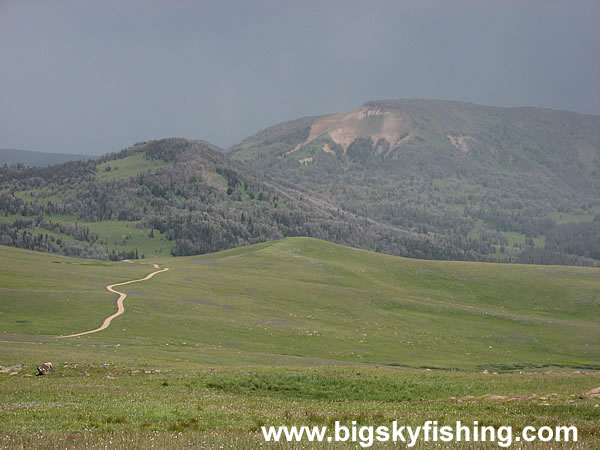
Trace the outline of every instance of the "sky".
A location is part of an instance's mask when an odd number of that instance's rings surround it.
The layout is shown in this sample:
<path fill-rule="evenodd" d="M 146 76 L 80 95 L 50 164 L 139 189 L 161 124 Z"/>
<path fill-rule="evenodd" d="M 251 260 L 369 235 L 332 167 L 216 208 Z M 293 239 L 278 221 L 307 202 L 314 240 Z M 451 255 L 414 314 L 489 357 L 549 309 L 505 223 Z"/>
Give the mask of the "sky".
<path fill-rule="evenodd" d="M 600 115 L 600 1 L 425 0 L 419 1 L 350 0 L 256 1 L 111 0 L 93 1 L 39 0 L 0 0 L 0 147 L 50 152 L 100 154 L 116 151 L 143 140 L 176 136 L 206 140 L 224 149 L 266 127 L 303 116 L 349 111 L 370 100 L 393 98 L 428 98 L 466 101 L 495 106 L 537 106 Z"/>

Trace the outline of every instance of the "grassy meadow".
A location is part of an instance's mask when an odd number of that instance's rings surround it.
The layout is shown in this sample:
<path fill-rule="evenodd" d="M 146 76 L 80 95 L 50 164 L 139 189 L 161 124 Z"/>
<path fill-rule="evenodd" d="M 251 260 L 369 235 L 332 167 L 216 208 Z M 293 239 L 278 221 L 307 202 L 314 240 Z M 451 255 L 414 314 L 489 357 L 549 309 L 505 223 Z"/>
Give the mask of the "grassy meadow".
<path fill-rule="evenodd" d="M 578 425 L 582 449 L 600 445 L 600 399 L 578 397 L 600 384 L 600 269 L 588 268 L 413 260 L 347 248 L 309 238 L 292 238 L 202 256 L 148 259 L 131 263 L 82 260 L 0 246 L 0 367 L 23 366 L 0 374 L 0 447 L 213 447 L 224 445 L 249 448 L 264 445 L 260 425 L 328 425 L 337 420 L 377 426 L 396 420 L 415 425 L 431 419 L 443 423 L 478 421 L 489 425 Z M 105 285 L 140 278 L 155 270 L 151 263 L 171 269 L 146 281 L 116 288 L 128 294 L 125 303 L 126 312 L 100 333 L 65 339 L 58 336 L 94 329 L 115 310 L 115 295 L 105 291 Z M 52 360 L 56 370 L 46 377 L 32 377 L 36 364 Z M 489 395 L 512 397 L 494 401 Z M 474 396 L 472 400 L 456 401 L 465 396 Z"/>

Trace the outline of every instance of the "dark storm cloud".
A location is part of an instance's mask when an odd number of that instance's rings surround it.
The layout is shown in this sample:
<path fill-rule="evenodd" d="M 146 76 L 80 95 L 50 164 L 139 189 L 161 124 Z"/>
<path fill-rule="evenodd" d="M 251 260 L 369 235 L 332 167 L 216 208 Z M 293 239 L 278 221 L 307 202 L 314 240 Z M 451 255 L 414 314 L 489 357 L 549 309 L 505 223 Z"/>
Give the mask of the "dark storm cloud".
<path fill-rule="evenodd" d="M 264 127 L 301 116 L 351 110 L 369 99 L 410 97 L 452 99 L 502 106 L 542 106 L 596 114 L 600 113 L 600 4 L 594 2 L 430 1 L 426 2 L 350 1 L 263 2 L 105 1 L 100 2 L 0 0 L 0 146 L 53 152 L 100 153 L 117 150 L 139 140 L 172 136 L 202 138 L 225 148 Z"/>

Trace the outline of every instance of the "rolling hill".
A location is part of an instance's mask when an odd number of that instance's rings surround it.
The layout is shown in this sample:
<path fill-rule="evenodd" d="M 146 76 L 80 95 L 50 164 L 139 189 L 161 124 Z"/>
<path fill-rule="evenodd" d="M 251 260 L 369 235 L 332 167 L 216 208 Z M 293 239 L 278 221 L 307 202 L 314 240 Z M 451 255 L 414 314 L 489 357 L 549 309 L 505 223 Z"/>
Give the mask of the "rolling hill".
<path fill-rule="evenodd" d="M 148 281 L 118 287 L 127 294 L 126 313 L 101 333 L 74 338 L 78 341 L 126 345 L 131 354 L 163 354 L 199 362 L 212 355 L 225 361 L 240 352 L 244 358 L 311 359 L 416 367 L 431 367 L 467 370 L 516 370 L 547 366 L 585 368 L 597 367 L 600 360 L 600 319 L 599 315 L 600 269 L 413 260 L 344 247 L 311 238 L 292 238 L 201 256 L 152 260 L 142 264 L 132 264 L 76 260 L 3 247 L 1 254 L 3 300 L 0 329 L 21 338 L 59 343 L 52 337 L 94 329 L 115 310 L 104 285 L 139 278 L 152 271 L 151 262 L 170 269 Z"/>
<path fill-rule="evenodd" d="M 381 222 L 435 236 L 444 236 L 456 246 L 472 253 L 470 257 L 494 260 L 548 263 L 585 263 L 585 259 L 600 259 L 600 221 L 592 222 L 600 210 L 600 117 L 538 108 L 501 108 L 456 102 L 429 100 L 384 100 L 369 102 L 349 113 L 310 117 L 280 124 L 262 131 L 228 150 L 232 157 L 263 169 L 270 175 L 287 180 L 313 190 L 346 210 Z M 569 258 L 569 253 L 583 258 Z"/>

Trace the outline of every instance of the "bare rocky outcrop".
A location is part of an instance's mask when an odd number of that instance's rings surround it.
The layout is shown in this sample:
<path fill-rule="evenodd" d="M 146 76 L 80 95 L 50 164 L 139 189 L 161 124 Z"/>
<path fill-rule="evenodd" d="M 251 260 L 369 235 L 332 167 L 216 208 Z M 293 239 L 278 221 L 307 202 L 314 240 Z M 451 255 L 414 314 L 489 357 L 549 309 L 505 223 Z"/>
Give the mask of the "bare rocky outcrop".
<path fill-rule="evenodd" d="M 41 364 L 37 366 L 37 371 L 36 376 L 43 376 L 48 374 L 52 372 L 53 370 L 53 365 L 51 362 L 47 362 Z"/>

